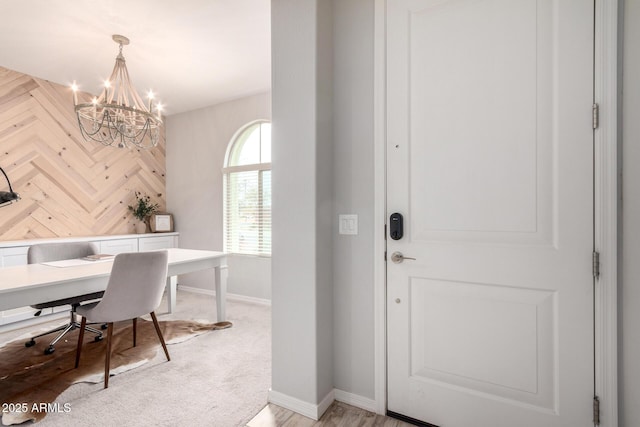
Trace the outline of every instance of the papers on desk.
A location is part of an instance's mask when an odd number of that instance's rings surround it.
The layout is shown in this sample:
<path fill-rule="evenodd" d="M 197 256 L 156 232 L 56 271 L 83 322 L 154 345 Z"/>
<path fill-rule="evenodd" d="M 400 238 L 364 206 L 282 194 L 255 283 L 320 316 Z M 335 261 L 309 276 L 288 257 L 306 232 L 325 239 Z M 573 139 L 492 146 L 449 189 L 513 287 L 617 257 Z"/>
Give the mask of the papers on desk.
<path fill-rule="evenodd" d="M 89 255 L 82 258 L 82 260 L 91 261 L 99 261 L 110 260 L 114 258 L 115 257 L 114 255 L 106 254 L 95 254 L 93 255 Z"/>
<path fill-rule="evenodd" d="M 80 259 L 72 259 L 56 261 L 41 263 L 44 265 L 61 268 L 86 265 L 96 263 L 96 262 L 107 261 L 113 260 L 114 256 L 113 255 L 100 254 L 88 256 Z"/>

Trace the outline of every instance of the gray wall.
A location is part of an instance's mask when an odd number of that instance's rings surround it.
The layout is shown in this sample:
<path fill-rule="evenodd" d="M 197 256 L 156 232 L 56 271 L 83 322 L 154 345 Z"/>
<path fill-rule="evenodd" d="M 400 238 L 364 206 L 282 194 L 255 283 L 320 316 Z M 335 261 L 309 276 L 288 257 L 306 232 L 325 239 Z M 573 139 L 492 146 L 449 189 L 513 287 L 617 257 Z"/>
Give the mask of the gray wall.
<path fill-rule="evenodd" d="M 318 376 L 317 395 L 320 400 L 334 389 L 333 368 L 333 350 L 334 346 L 333 327 L 333 295 L 334 291 L 333 274 L 334 270 L 332 245 L 333 241 L 334 206 L 333 109 L 333 1 L 316 0 L 318 31 L 317 29 L 316 100 L 316 228 L 317 247 L 316 258 L 316 295 L 318 308 L 316 325 L 317 343 Z"/>
<path fill-rule="evenodd" d="M 332 96 L 325 91 L 331 87 L 331 70 L 327 51 L 330 40 L 330 3 L 322 0 L 272 0 L 272 61 L 273 121 L 272 134 L 273 240 L 272 263 L 272 391 L 314 405 L 319 403 L 332 389 L 332 295 L 331 234 L 327 232 L 327 212 L 332 212 L 331 197 L 332 188 L 330 156 L 331 122 L 329 102 Z"/>
<path fill-rule="evenodd" d="M 340 0 L 334 2 L 334 172 L 334 194 L 335 200 L 333 253 L 334 275 L 334 387 L 370 399 L 374 399 L 374 260 L 371 255 L 374 242 L 374 197 L 373 74 L 373 47 L 374 6 L 371 0 Z M 359 235 L 338 235 L 337 220 L 339 214 L 358 214 Z"/>
<path fill-rule="evenodd" d="M 373 235 L 373 2 L 366 0 L 272 0 L 273 60 L 273 141 L 273 203 L 274 239 L 273 262 L 273 390 L 316 405 L 334 387 L 370 399 L 374 398 L 374 302 L 372 245 Z M 357 236 L 338 236 L 337 219 L 340 213 L 358 214 L 360 231 Z"/>
<path fill-rule="evenodd" d="M 624 37 L 623 46 L 622 149 L 623 194 L 622 219 L 622 272 L 619 299 L 620 318 L 622 322 L 620 334 L 621 343 L 619 374 L 620 407 L 619 426 L 624 427 L 640 426 L 640 312 L 640 207 L 640 0 L 625 0 L 624 5 L 623 33 Z"/>
<path fill-rule="evenodd" d="M 174 215 L 175 229 L 180 232 L 180 246 L 186 248 L 216 250 L 223 250 L 223 181 L 222 170 L 227 146 L 234 135 L 243 125 L 258 119 L 271 120 L 271 93 L 263 93 L 205 108 L 170 116 L 166 118 L 167 182 L 167 210 Z M 228 292 L 264 299 L 270 299 L 270 258 L 238 256 L 229 260 Z M 178 284 L 212 290 L 214 286 L 212 276 L 208 271 L 182 276 Z"/>

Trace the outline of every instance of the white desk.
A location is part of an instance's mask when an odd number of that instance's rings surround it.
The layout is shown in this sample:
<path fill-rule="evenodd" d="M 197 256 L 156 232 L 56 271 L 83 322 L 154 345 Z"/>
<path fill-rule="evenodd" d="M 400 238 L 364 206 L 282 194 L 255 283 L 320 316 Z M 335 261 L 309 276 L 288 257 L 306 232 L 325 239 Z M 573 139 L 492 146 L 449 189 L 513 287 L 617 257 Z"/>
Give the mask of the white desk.
<path fill-rule="evenodd" d="M 113 261 L 98 261 L 87 265 L 68 267 L 58 267 L 36 264 L 0 268 L 0 310 L 6 310 L 98 291 L 102 291 L 106 288 Z M 217 311 L 217 321 L 226 321 L 225 305 L 227 282 L 226 254 L 221 252 L 172 248 L 167 250 L 169 255 L 167 284 L 169 312 L 175 310 L 177 275 L 208 269 L 214 269 Z"/>

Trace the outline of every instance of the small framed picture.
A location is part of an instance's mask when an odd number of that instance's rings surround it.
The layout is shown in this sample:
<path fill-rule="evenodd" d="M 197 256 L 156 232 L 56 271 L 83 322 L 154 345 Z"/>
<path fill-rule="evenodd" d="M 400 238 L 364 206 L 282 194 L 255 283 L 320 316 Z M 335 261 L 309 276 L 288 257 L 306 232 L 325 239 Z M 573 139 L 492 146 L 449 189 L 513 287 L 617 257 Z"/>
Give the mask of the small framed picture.
<path fill-rule="evenodd" d="M 150 227 L 152 232 L 172 232 L 174 227 L 173 226 L 173 216 L 168 213 L 157 213 L 151 215 L 150 220 Z"/>

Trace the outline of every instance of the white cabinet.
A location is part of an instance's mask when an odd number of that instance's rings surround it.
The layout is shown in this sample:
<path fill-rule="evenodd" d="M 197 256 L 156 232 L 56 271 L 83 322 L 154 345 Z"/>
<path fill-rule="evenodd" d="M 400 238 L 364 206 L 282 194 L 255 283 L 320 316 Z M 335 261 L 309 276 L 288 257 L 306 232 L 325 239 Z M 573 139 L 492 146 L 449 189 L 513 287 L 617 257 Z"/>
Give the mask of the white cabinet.
<path fill-rule="evenodd" d="M 28 246 L 24 246 L 20 247 L 16 247 L 0 248 L 0 267 L 7 267 L 19 265 L 25 265 L 27 262 L 27 256 Z"/>
<path fill-rule="evenodd" d="M 38 310 L 34 309 L 30 307 L 22 307 L 14 309 L 7 310 L 0 312 L 0 325 L 3 325 L 20 321 L 32 319 Z M 48 309 L 43 309 L 40 316 L 45 316 L 52 313 L 52 308 L 46 308 Z"/>

